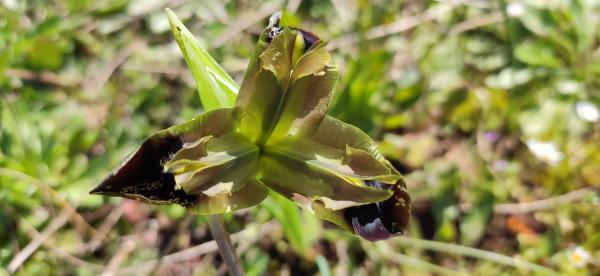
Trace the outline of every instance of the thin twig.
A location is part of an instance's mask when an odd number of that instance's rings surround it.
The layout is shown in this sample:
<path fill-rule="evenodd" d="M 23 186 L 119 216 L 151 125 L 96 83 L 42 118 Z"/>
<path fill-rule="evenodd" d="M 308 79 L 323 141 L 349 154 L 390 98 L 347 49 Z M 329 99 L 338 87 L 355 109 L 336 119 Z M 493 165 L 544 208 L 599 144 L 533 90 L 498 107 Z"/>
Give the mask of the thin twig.
<path fill-rule="evenodd" d="M 185 230 L 187 230 L 195 216 L 191 213 L 188 213 L 182 222 L 178 224 L 178 229 L 176 233 L 172 236 L 169 239 L 165 248 L 161 254 L 161 257 L 167 254 L 171 253 L 171 252 L 175 246 L 178 238 L 179 237 L 183 234 Z M 161 264 L 160 260 L 162 260 L 162 258 L 161 258 L 152 271 L 152 275 L 156 274 L 155 272 L 160 268 Z"/>
<path fill-rule="evenodd" d="M 454 35 L 475 29 L 485 26 L 495 24 L 504 21 L 504 17 L 501 11 L 489 14 L 485 14 L 481 16 L 465 20 L 456 24 L 450 29 L 449 34 Z"/>
<path fill-rule="evenodd" d="M 115 272 L 116 275 L 136 275 L 146 273 L 153 270 L 154 267 L 160 262 L 163 266 L 180 262 L 184 261 L 206 254 L 219 250 L 215 241 L 210 241 L 193 247 L 165 256 L 157 260 L 153 260 L 144 262 L 133 266 L 121 269 Z"/>
<path fill-rule="evenodd" d="M 112 228 L 118 221 L 121 217 L 123 213 L 123 208 L 121 203 L 113 209 L 108 215 L 91 239 L 90 242 L 85 244 L 81 251 L 84 254 L 95 251 L 102 243 L 105 238 Z"/>
<path fill-rule="evenodd" d="M 59 216 L 52 221 L 42 232 L 40 235 L 35 238 L 21 251 L 12 259 L 8 266 L 9 273 L 14 273 L 39 247 L 47 239 L 58 230 L 67 223 L 69 217 L 74 210 L 72 209 L 64 209 Z"/>
<path fill-rule="evenodd" d="M 226 264 L 230 274 L 234 276 L 240 276 L 245 275 L 239 261 L 239 257 L 238 257 L 232 244 L 228 233 L 225 228 L 223 224 L 221 215 L 210 215 L 209 218 L 209 226 L 212 235 L 218 246 L 221 255 L 223 259 Z"/>
<path fill-rule="evenodd" d="M 587 196 L 595 192 L 595 189 L 589 187 L 577 190 L 558 196 L 535 201 L 519 203 L 497 204 L 494 209 L 494 212 L 500 214 L 524 214 L 539 211 L 550 209 L 554 208 L 560 205 L 574 202 L 578 201 Z"/>
<path fill-rule="evenodd" d="M 99 272 L 103 270 L 102 266 L 96 264 L 90 263 L 70 254 L 66 251 L 60 248 L 53 246 L 48 239 L 44 239 L 43 242 L 43 246 L 47 248 L 52 254 L 57 256 L 76 267 L 89 269 L 94 271 Z M 33 239 L 43 239 L 42 234 L 41 234 L 31 225 L 27 221 L 22 219 L 20 224 L 25 232 Z"/>
<path fill-rule="evenodd" d="M 444 267 L 410 256 L 398 253 L 396 250 L 392 249 L 389 243 L 368 243 L 365 247 L 372 249 L 377 249 L 375 250 L 367 250 L 372 254 L 377 254 L 376 256 L 372 256 L 378 259 L 382 259 L 399 264 L 405 266 L 409 266 L 421 271 L 427 272 L 431 272 L 435 273 L 439 275 L 459 275 L 463 276 L 468 274 L 461 271 L 457 271 Z"/>
<path fill-rule="evenodd" d="M 394 240 L 403 246 L 411 246 L 424 249 L 441 252 L 466 256 L 490 261 L 495 263 L 502 264 L 516 268 L 525 269 L 547 275 L 558 275 L 557 272 L 549 268 L 512 257 L 484 250 L 459 245 L 453 244 L 412 238 L 401 236 Z"/>
<path fill-rule="evenodd" d="M 134 275 L 146 273 L 150 271 L 160 262 L 161 266 L 166 266 L 189 260 L 212 252 L 216 252 L 218 248 L 216 241 L 212 240 L 178 252 L 165 256 L 157 260 L 146 261 L 146 262 L 121 269 L 115 272 L 116 275 Z M 272 232 L 274 227 L 280 227 L 277 223 L 273 222 L 271 223 L 266 223 L 262 225 L 256 238 L 257 239 Z M 246 239 L 250 234 L 251 236 L 253 231 L 251 228 L 247 228 L 239 232 L 231 235 L 231 241 L 236 242 L 243 238 Z"/>
<path fill-rule="evenodd" d="M 82 86 L 82 90 L 85 91 L 93 96 L 97 94 L 119 66 L 125 62 L 130 55 L 143 48 L 146 46 L 145 41 L 137 40 L 132 43 L 124 49 L 119 52 L 114 59 L 103 68 L 102 71 L 95 74 L 91 74 L 89 78 L 83 81 Z"/>
<path fill-rule="evenodd" d="M 224 44 L 234 38 L 238 36 L 238 34 L 242 32 L 258 22 L 269 16 L 280 9 L 279 3 L 271 3 L 269 4 L 263 5 L 259 11 L 253 11 L 245 14 L 241 16 L 234 22 L 229 26 L 228 30 L 219 37 L 215 39 L 211 46 L 215 48 L 220 46 Z"/>
<path fill-rule="evenodd" d="M 400 33 L 411 29 L 425 22 L 431 21 L 441 16 L 446 14 L 465 2 L 463 1 L 448 1 L 448 4 L 439 4 L 422 13 L 403 18 L 400 19 L 392 23 L 378 26 L 372 28 L 366 32 L 365 37 L 366 40 L 371 40 L 388 36 L 394 34 Z M 337 49 L 338 48 L 355 44 L 359 42 L 359 37 L 356 33 L 351 33 L 332 40 L 328 45 L 329 50 Z"/>
<path fill-rule="evenodd" d="M 405 266 L 409 266 L 421 271 L 437 273 L 435 274 L 440 275 L 470 275 L 463 272 L 456 271 L 425 261 L 420 259 L 391 251 L 381 256 L 389 261 L 392 261 Z"/>
<path fill-rule="evenodd" d="M 61 75 L 48 71 L 43 71 L 39 72 L 31 71 L 23 69 L 15 68 L 6 68 L 4 71 L 4 75 L 8 77 L 17 78 L 24 80 L 38 82 L 60 87 L 72 87 L 76 85 L 78 81 L 71 78 L 67 78 Z"/>
<path fill-rule="evenodd" d="M 101 275 L 105 276 L 114 275 L 114 273 L 118 268 L 127 258 L 132 251 L 136 248 L 137 244 L 134 239 L 126 239 L 121 245 L 117 251 L 110 260 L 104 271 Z"/>
<path fill-rule="evenodd" d="M 88 224 L 86 220 L 77 212 L 74 207 L 69 204 L 62 196 L 47 183 L 39 180 L 36 178 L 27 174 L 13 169 L 7 168 L 0 168 L 0 174 L 5 176 L 28 181 L 35 183 L 40 189 L 45 189 L 50 192 L 53 202 L 58 205 L 63 209 L 69 211 L 71 215 L 71 219 L 74 224 L 81 226 L 86 229 L 86 231 L 92 235 L 95 235 L 96 231 L 92 226 Z"/>

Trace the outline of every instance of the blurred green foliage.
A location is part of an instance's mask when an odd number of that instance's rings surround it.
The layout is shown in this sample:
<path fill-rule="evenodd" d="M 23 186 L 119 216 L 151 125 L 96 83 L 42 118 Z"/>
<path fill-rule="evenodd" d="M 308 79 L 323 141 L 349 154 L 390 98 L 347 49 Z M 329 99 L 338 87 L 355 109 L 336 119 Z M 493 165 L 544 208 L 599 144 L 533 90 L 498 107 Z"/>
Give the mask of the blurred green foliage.
<path fill-rule="evenodd" d="M 460 244 L 510 256 L 569 275 L 600 274 L 600 243 L 597 188 L 600 181 L 600 91 L 600 2 L 591 0 L 466 1 L 460 4 L 447 1 L 169 1 L 165 0 L 29 1 L 0 0 L 0 246 L 0 274 L 6 274 L 11 261 L 71 205 L 78 213 L 48 237 L 18 269 L 16 274 L 90 274 L 133 267 L 140 273 L 224 273 L 221 260 L 214 251 L 179 263 L 143 268 L 140 264 L 211 240 L 203 217 L 187 219 L 183 209 L 175 206 L 155 208 L 133 202 L 87 195 L 89 190 L 152 132 L 201 114 L 195 83 L 171 34 L 164 8 L 170 7 L 238 84 L 259 33 L 270 13 L 287 8 L 287 20 L 327 39 L 342 73 L 331 114 L 358 126 L 380 141 L 384 152 L 404 174 L 414 200 L 414 219 L 406 236 L 436 241 L 440 251 L 425 243 L 413 247 L 401 237 L 373 245 L 320 222 L 310 215 L 292 207 L 280 208 L 281 198 L 271 197 L 260 206 L 226 216 L 227 226 L 233 233 L 242 231 L 237 245 L 249 275 L 284 273 L 413 274 L 454 271 L 478 274 L 527 274 L 529 269 L 445 249 L 445 244 Z M 522 213 L 523 203 L 542 200 L 538 210 Z M 557 202 L 555 197 L 580 190 L 582 195 Z M 132 242 L 135 250 L 126 250 Z M 111 214 L 118 219 L 111 224 Z"/>

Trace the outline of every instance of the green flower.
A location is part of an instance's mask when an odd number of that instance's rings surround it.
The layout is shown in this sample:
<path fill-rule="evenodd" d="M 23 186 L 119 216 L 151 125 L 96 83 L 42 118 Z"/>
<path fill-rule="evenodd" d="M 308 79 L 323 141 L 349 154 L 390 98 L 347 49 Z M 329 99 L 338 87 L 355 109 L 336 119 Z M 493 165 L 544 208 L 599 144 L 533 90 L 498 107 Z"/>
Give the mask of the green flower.
<path fill-rule="evenodd" d="M 334 87 L 339 78 L 337 67 L 331 63 L 331 57 L 320 39 L 308 32 L 280 26 L 275 19 L 262 33 L 245 75 L 234 107 L 215 109 L 182 124 L 160 131 L 148 138 L 129 160 L 100 184 L 92 193 L 132 198 L 153 204 L 179 204 L 200 215 L 219 214 L 253 206 L 265 199 L 270 189 L 293 200 L 319 217 L 335 223 L 369 240 L 382 239 L 405 229 L 410 216 L 410 199 L 401 175 L 379 152 L 374 141 L 358 128 L 326 115 Z"/>

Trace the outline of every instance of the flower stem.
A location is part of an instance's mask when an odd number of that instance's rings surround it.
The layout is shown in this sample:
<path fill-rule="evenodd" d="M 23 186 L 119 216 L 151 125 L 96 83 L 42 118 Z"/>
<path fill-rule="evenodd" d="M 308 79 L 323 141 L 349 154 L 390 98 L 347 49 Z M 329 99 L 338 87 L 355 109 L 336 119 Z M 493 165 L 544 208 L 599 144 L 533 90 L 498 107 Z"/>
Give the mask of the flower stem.
<path fill-rule="evenodd" d="M 240 264 L 239 259 L 233 246 L 231 242 L 229 234 L 226 230 L 223 224 L 221 215 L 210 215 L 209 218 L 209 227 L 213 237 L 217 244 L 221 255 L 228 269 L 229 273 L 233 276 L 241 276 L 245 275 L 244 271 Z"/>

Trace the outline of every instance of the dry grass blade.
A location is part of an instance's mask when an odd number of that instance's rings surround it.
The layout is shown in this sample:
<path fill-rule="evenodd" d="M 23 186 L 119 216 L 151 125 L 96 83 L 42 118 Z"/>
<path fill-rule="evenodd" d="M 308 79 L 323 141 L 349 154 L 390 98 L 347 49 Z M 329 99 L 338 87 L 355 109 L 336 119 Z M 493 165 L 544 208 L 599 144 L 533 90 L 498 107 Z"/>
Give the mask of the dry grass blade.
<path fill-rule="evenodd" d="M 447 4 L 442 3 L 433 7 L 422 13 L 400 19 L 392 23 L 378 26 L 372 28 L 366 32 L 365 37 L 366 40 L 370 40 L 380 38 L 399 33 L 409 30 L 425 22 L 431 21 L 446 14 L 464 2 L 462 1 L 447 1 Z M 331 50 L 355 44 L 359 42 L 359 37 L 356 33 L 351 33 L 335 39 L 328 44 L 328 48 Z"/>
<path fill-rule="evenodd" d="M 135 275 L 147 273 L 153 270 L 160 263 L 161 266 L 167 266 L 192 259 L 210 253 L 216 252 L 219 250 L 216 241 L 212 240 L 195 246 L 163 257 L 158 260 L 153 260 L 129 267 L 117 270 L 114 274 L 119 275 Z M 257 240 L 262 237 L 271 233 L 274 227 L 278 227 L 278 223 L 272 222 L 263 224 L 258 231 L 258 233 L 254 233 L 254 228 L 247 228 L 237 233 L 231 235 L 231 239 L 233 243 L 236 243 L 242 239 L 250 239 Z"/>
<path fill-rule="evenodd" d="M 134 239 L 126 239 L 121 245 L 120 247 L 111 259 L 106 267 L 104 271 L 101 275 L 107 276 L 110 275 L 114 275 L 114 271 L 116 271 L 121 264 L 125 261 L 132 251 L 136 248 L 137 244 Z"/>
<path fill-rule="evenodd" d="M 110 78 L 116 69 L 125 62 L 130 55 L 143 48 L 146 47 L 146 42 L 139 40 L 133 42 L 127 47 L 119 52 L 113 60 L 109 63 L 99 72 L 95 74 L 91 74 L 89 78 L 83 81 L 82 85 L 82 89 L 91 95 L 95 97 L 100 91 L 102 87 Z"/>
<path fill-rule="evenodd" d="M 78 82 L 78 80 L 74 80 L 71 78 L 67 78 L 64 76 L 48 71 L 37 72 L 16 68 L 7 68 L 3 70 L 6 77 L 18 78 L 22 80 L 32 81 L 39 82 L 55 86 L 62 87 L 71 87 L 75 86 Z"/>
<path fill-rule="evenodd" d="M 527 270 L 545 275 L 559 275 L 556 271 L 546 267 L 512 257 L 489 251 L 463 246 L 454 244 L 425 240 L 411 238 L 403 236 L 400 236 L 394 239 L 402 246 L 408 246 L 452 254 L 462 255 L 489 261 L 495 263 L 510 266 L 520 270 L 524 269 Z"/>
<path fill-rule="evenodd" d="M 230 25 L 227 31 L 224 32 L 223 35 L 217 38 L 212 45 L 214 47 L 218 47 L 223 45 L 237 36 L 243 31 L 255 24 L 268 17 L 275 12 L 279 10 L 280 7 L 278 3 L 271 3 L 269 4 L 263 5 L 259 11 L 254 11 L 247 13 L 231 24 Z"/>
<path fill-rule="evenodd" d="M 118 221 L 121 217 L 123 213 L 123 209 L 122 205 L 117 206 L 111 211 L 97 231 L 92 237 L 89 243 L 88 243 L 81 249 L 84 254 L 95 251 L 102 243 L 102 242 L 112 228 Z"/>
<path fill-rule="evenodd" d="M 386 260 L 389 262 L 393 262 L 399 264 L 403 266 L 411 267 L 417 270 L 425 272 L 431 272 L 440 275 L 454 275 L 458 276 L 467 275 L 465 272 L 457 271 L 441 266 L 410 256 L 399 253 L 394 250 L 386 243 L 381 243 L 373 246 L 375 250 L 370 250 L 378 254 L 377 258 L 381 258 Z"/>
<path fill-rule="evenodd" d="M 493 211 L 497 214 L 507 214 L 513 215 L 524 214 L 541 211 L 553 209 L 561 205 L 579 201 L 592 194 L 597 193 L 596 189 L 589 187 L 580 189 L 561 195 L 544 199 L 529 202 L 513 203 L 496 204 Z M 462 211 L 471 211 L 473 207 L 469 202 L 459 204 Z"/>
<path fill-rule="evenodd" d="M 494 24 L 499 23 L 504 21 L 504 17 L 502 12 L 496 12 L 489 14 L 485 14 L 479 17 L 469 19 L 461 22 L 455 25 L 450 29 L 449 34 L 454 35 L 475 29 L 485 26 Z"/>
<path fill-rule="evenodd" d="M 553 197 L 548 198 L 531 202 L 516 203 L 504 204 L 497 204 L 494 209 L 495 213 L 502 214 L 524 214 L 539 211 L 550 209 L 554 208 L 560 205 L 575 202 L 580 200 L 587 196 L 596 192 L 597 191 L 593 188 L 588 187 L 570 192 L 559 196 Z"/>
<path fill-rule="evenodd" d="M 7 168 L 0 168 L 0 175 L 23 180 L 29 181 L 35 183 L 40 189 L 44 189 L 49 192 L 53 201 L 55 201 L 51 203 L 56 204 L 64 210 L 69 212 L 71 217 L 70 218 L 73 222 L 75 224 L 79 227 L 86 230 L 87 234 L 96 235 L 96 230 L 92 226 L 88 224 L 86 220 L 76 211 L 74 207 L 69 204 L 62 196 L 47 183 L 41 181 L 36 178 L 22 172 L 15 170 Z"/>
<path fill-rule="evenodd" d="M 21 251 L 12 259 L 7 268 L 10 274 L 15 273 L 16 271 L 48 238 L 67 223 L 68 219 L 74 211 L 73 209 L 64 209 L 59 216 L 52 220 L 50 224 L 42 231 L 40 235 L 36 237 Z"/>
<path fill-rule="evenodd" d="M 53 246 L 49 240 L 45 239 L 43 242 L 44 247 L 48 249 L 52 254 L 64 260 L 71 265 L 90 270 L 99 272 L 103 270 L 102 266 L 87 262 L 77 257 L 72 255 L 68 252 L 60 248 Z M 31 225 L 25 220 L 21 220 L 20 224 L 23 230 L 33 239 L 42 239 L 42 235 Z"/>

